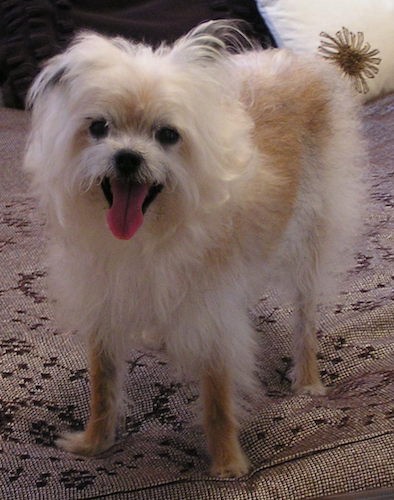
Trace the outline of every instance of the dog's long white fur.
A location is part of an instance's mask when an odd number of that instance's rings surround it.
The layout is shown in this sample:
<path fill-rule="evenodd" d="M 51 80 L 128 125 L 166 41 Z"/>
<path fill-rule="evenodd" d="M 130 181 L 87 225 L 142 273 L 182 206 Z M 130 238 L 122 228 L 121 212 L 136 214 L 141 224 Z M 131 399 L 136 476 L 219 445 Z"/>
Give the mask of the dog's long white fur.
<path fill-rule="evenodd" d="M 254 380 L 255 333 L 249 322 L 246 308 L 268 287 L 277 286 L 290 291 L 296 303 L 294 387 L 300 391 L 303 367 L 315 354 L 314 309 L 320 293 L 327 289 L 329 276 L 342 271 L 341 262 L 358 225 L 362 191 L 361 172 L 366 160 L 360 135 L 357 108 L 346 84 L 331 66 L 310 56 L 302 58 L 282 50 L 254 51 L 231 56 L 225 49 L 225 33 L 237 33 L 224 23 L 207 23 L 170 47 L 153 48 L 119 39 L 110 39 L 90 33 L 82 34 L 66 52 L 52 59 L 37 78 L 29 94 L 34 117 L 24 166 L 32 174 L 34 187 L 48 216 L 50 236 L 49 258 L 50 284 L 61 324 L 86 336 L 118 362 L 128 345 L 140 341 L 144 331 L 151 331 L 164 343 L 171 357 L 183 370 L 197 375 L 218 363 L 226 367 L 234 394 L 257 389 Z M 149 208 L 143 226 L 130 241 L 117 241 L 106 226 L 105 215 L 108 206 L 99 184 L 104 176 L 113 174 L 112 157 L 121 147 L 140 151 L 147 164 L 146 176 L 166 186 Z M 301 163 L 296 182 L 289 183 L 290 173 L 275 168 L 275 158 L 293 144 L 287 124 L 276 123 L 278 145 L 273 153 L 256 144 L 256 129 L 272 128 L 271 117 L 283 117 L 309 100 L 320 103 L 319 109 L 304 105 L 310 113 L 301 112 L 294 125 L 311 133 L 318 129 L 319 139 L 301 133 L 293 161 Z M 164 149 L 150 133 L 159 124 L 171 124 L 181 132 L 181 143 Z M 88 137 L 87 127 L 93 117 L 105 117 L 111 124 L 111 135 L 99 142 Z M 214 469 L 225 476 L 245 472 L 245 467 L 218 468 Z M 320 382 L 314 379 L 307 392 L 322 393 Z M 307 93 L 308 79 L 318 82 L 312 98 Z M 117 387 L 113 392 L 114 406 L 118 397 Z M 283 190 L 282 208 L 277 202 Z M 71 436 L 66 447 L 73 449 Z M 295 75 L 294 90 L 289 81 Z M 299 83 L 305 75 L 305 88 Z"/>

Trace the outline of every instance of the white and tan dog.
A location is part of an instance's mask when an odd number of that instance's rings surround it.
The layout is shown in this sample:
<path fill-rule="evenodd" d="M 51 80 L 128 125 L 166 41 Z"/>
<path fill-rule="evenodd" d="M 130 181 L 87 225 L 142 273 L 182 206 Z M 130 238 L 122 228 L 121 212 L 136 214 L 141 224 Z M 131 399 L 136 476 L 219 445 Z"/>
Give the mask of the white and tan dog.
<path fill-rule="evenodd" d="M 33 111 L 32 128 L 25 164 L 48 218 L 51 239 L 49 256 L 50 282 L 63 325 L 87 336 L 90 350 L 91 414 L 85 432 L 65 434 L 57 443 L 71 452 L 93 455 L 113 445 L 121 392 L 121 366 L 126 347 L 147 331 L 157 334 L 178 366 L 201 379 L 204 424 L 212 463 L 212 473 L 221 477 L 238 476 L 248 472 L 248 461 L 239 445 L 237 410 L 240 393 L 254 389 L 255 332 L 249 323 L 247 307 L 267 287 L 279 283 L 292 292 L 295 305 L 294 365 L 291 376 L 294 390 L 315 394 L 324 394 L 316 359 L 315 308 L 318 294 L 327 287 L 327 276 L 335 269 L 357 220 L 360 188 L 360 166 L 364 160 L 357 114 L 350 91 L 332 66 L 313 58 L 301 58 L 282 50 L 244 52 L 236 55 L 227 50 L 225 42 L 239 35 L 238 28 L 223 22 L 204 23 L 171 46 L 154 48 L 117 38 L 112 39 L 90 33 L 79 35 L 65 53 L 52 58 L 34 82 L 29 98 Z"/>

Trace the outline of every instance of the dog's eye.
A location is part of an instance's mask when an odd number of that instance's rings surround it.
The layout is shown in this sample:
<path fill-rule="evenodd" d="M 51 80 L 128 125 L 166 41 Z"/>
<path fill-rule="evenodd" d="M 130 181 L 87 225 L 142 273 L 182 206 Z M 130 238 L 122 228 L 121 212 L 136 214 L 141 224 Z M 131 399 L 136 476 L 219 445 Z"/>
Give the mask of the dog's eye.
<path fill-rule="evenodd" d="M 163 145 L 172 145 L 176 143 L 177 143 L 180 138 L 180 135 L 176 129 L 169 127 L 163 127 L 156 130 L 155 135 L 155 139 Z"/>
<path fill-rule="evenodd" d="M 97 139 L 103 138 L 107 136 L 109 131 L 109 125 L 107 121 L 103 119 L 98 119 L 100 120 L 95 120 L 90 124 L 89 131 L 92 137 L 96 138 Z"/>

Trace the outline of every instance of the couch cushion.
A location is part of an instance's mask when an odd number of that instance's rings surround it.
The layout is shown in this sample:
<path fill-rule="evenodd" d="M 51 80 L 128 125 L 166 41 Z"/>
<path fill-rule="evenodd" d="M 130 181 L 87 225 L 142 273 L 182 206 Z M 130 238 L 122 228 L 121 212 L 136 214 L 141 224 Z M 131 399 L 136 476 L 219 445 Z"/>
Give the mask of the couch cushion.
<path fill-rule="evenodd" d="M 23 498 L 60 499 L 78 498 L 189 499 L 198 500 L 220 498 L 233 499 L 308 498 L 392 486 L 394 482 L 394 308 L 393 275 L 392 176 L 394 101 L 393 96 L 365 108 L 364 116 L 366 133 L 370 139 L 371 166 L 367 177 L 371 192 L 363 241 L 357 250 L 356 262 L 346 277 L 336 304 L 322 307 L 320 366 L 324 383 L 331 389 L 326 397 L 295 396 L 291 393 L 287 372 L 290 363 L 291 313 L 289 306 L 267 298 L 251 306 L 250 313 L 260 342 L 259 375 L 263 400 L 254 407 L 242 428 L 242 443 L 252 463 L 252 473 L 239 480 L 218 480 L 208 476 L 208 461 L 201 430 L 194 420 L 193 407 L 197 393 L 196 385 L 175 379 L 164 353 L 132 350 L 128 355 L 125 389 L 127 399 L 116 445 L 102 456 L 91 458 L 73 456 L 55 448 L 54 439 L 65 430 L 82 428 L 87 419 L 89 391 L 84 345 L 69 333 L 58 331 L 46 293 L 44 254 L 44 220 L 26 189 L 26 182 L 20 168 L 28 116 L 23 111 L 0 110 L 0 319 L 0 498 L 7 500 Z"/>

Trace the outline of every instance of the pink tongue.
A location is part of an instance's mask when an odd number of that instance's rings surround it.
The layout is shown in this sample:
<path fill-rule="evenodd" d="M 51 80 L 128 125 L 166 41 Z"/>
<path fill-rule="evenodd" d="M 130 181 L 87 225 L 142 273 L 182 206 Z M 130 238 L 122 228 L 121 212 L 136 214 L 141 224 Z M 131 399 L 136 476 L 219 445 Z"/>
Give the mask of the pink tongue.
<path fill-rule="evenodd" d="M 107 222 L 111 231 L 116 238 L 126 240 L 130 239 L 140 227 L 143 221 L 142 205 L 149 191 L 149 185 L 128 183 L 112 180 L 111 187 L 113 198 L 113 203 L 107 214 Z"/>

